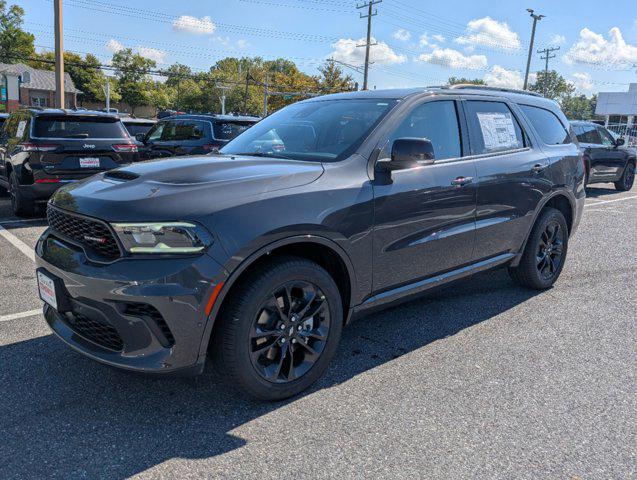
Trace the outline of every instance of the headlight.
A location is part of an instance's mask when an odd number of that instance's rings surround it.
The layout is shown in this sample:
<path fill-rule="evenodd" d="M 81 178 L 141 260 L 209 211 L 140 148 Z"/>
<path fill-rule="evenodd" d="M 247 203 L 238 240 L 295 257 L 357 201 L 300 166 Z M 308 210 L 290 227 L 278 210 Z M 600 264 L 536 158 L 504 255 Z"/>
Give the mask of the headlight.
<path fill-rule="evenodd" d="M 189 254 L 201 252 L 213 242 L 209 233 L 202 227 L 194 223 L 182 222 L 161 222 L 157 223 L 125 223 L 111 224 L 127 252 L 138 254 Z"/>

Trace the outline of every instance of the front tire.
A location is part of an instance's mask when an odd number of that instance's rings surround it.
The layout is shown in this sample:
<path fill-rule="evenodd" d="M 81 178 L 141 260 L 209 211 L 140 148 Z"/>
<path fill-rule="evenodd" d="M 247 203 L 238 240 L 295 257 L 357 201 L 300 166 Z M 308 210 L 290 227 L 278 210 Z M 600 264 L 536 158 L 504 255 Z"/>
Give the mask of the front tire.
<path fill-rule="evenodd" d="M 568 229 L 565 218 L 559 210 L 547 207 L 540 215 L 533 228 L 518 266 L 509 268 L 509 274 L 516 283 L 531 289 L 543 290 L 551 287 L 559 277 L 565 263 L 568 246 Z"/>
<path fill-rule="evenodd" d="M 13 212 L 16 216 L 25 217 L 31 217 L 35 215 L 36 210 L 36 206 L 34 202 L 24 197 L 24 195 L 20 187 L 16 174 L 12 171 L 9 178 L 10 187 L 9 192 Z"/>
<path fill-rule="evenodd" d="M 635 173 L 635 165 L 632 163 L 628 163 L 621 177 L 618 181 L 614 183 L 616 190 L 621 191 L 628 191 L 632 189 L 634 183 Z"/>
<path fill-rule="evenodd" d="M 335 353 L 340 339 L 343 322 L 343 308 L 338 287 L 330 275 L 316 263 L 298 257 L 283 257 L 265 264 L 241 281 L 222 310 L 219 328 L 213 341 L 214 352 L 221 370 L 231 384 L 258 399 L 270 401 L 281 400 L 297 394 L 312 385 L 324 372 Z"/>

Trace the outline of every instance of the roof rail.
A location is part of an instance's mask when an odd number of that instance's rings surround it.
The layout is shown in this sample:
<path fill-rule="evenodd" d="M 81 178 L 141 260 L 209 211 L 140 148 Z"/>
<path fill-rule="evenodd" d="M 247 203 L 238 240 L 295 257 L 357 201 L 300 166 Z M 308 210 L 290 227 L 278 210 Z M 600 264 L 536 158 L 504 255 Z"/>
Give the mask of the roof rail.
<path fill-rule="evenodd" d="M 537 93 L 526 90 L 506 88 L 502 87 L 495 87 L 483 85 L 467 84 L 456 84 L 443 87 L 443 88 L 454 89 L 469 89 L 491 91 L 495 91 L 513 93 L 529 95 L 537 97 L 544 97 Z"/>

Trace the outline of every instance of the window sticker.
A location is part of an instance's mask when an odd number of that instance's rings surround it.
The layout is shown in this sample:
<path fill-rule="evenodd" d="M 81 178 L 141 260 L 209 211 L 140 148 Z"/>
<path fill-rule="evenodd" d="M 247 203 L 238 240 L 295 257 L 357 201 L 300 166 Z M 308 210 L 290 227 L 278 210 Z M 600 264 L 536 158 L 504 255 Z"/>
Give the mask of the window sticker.
<path fill-rule="evenodd" d="M 19 138 L 23 136 L 27 122 L 25 121 L 20 121 L 17 128 L 16 137 Z"/>
<path fill-rule="evenodd" d="M 478 112 L 477 114 L 484 140 L 485 150 L 498 150 L 516 148 L 520 148 L 520 143 L 517 137 L 513 119 L 511 113 L 485 112 Z"/>

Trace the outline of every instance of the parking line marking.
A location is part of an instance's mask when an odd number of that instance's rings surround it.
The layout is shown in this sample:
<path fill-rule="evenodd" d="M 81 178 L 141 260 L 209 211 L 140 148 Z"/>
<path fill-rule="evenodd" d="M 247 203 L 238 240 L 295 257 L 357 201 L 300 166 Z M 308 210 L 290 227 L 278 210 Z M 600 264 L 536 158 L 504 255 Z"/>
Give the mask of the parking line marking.
<path fill-rule="evenodd" d="M 36 309 L 38 310 L 33 310 L 6 315 L 0 316 L 0 323 L 9 321 L 17 319 L 29 317 L 42 314 L 42 309 Z"/>
<path fill-rule="evenodd" d="M 1 224 L 0 226 L 0 236 L 4 237 L 8 241 L 25 255 L 33 261 L 35 261 L 35 254 L 33 249 L 9 231 L 5 229 Z"/>
<path fill-rule="evenodd" d="M 28 219 L 8 220 L 4 220 L 0 221 L 0 224 L 18 224 L 22 223 L 39 222 L 46 222 L 46 218 L 35 218 L 33 219 Z"/>
<path fill-rule="evenodd" d="M 633 196 L 625 197 L 616 199 L 597 202 L 585 204 L 586 207 L 592 206 L 596 206 L 609 203 L 619 202 L 637 198 L 637 194 Z"/>

